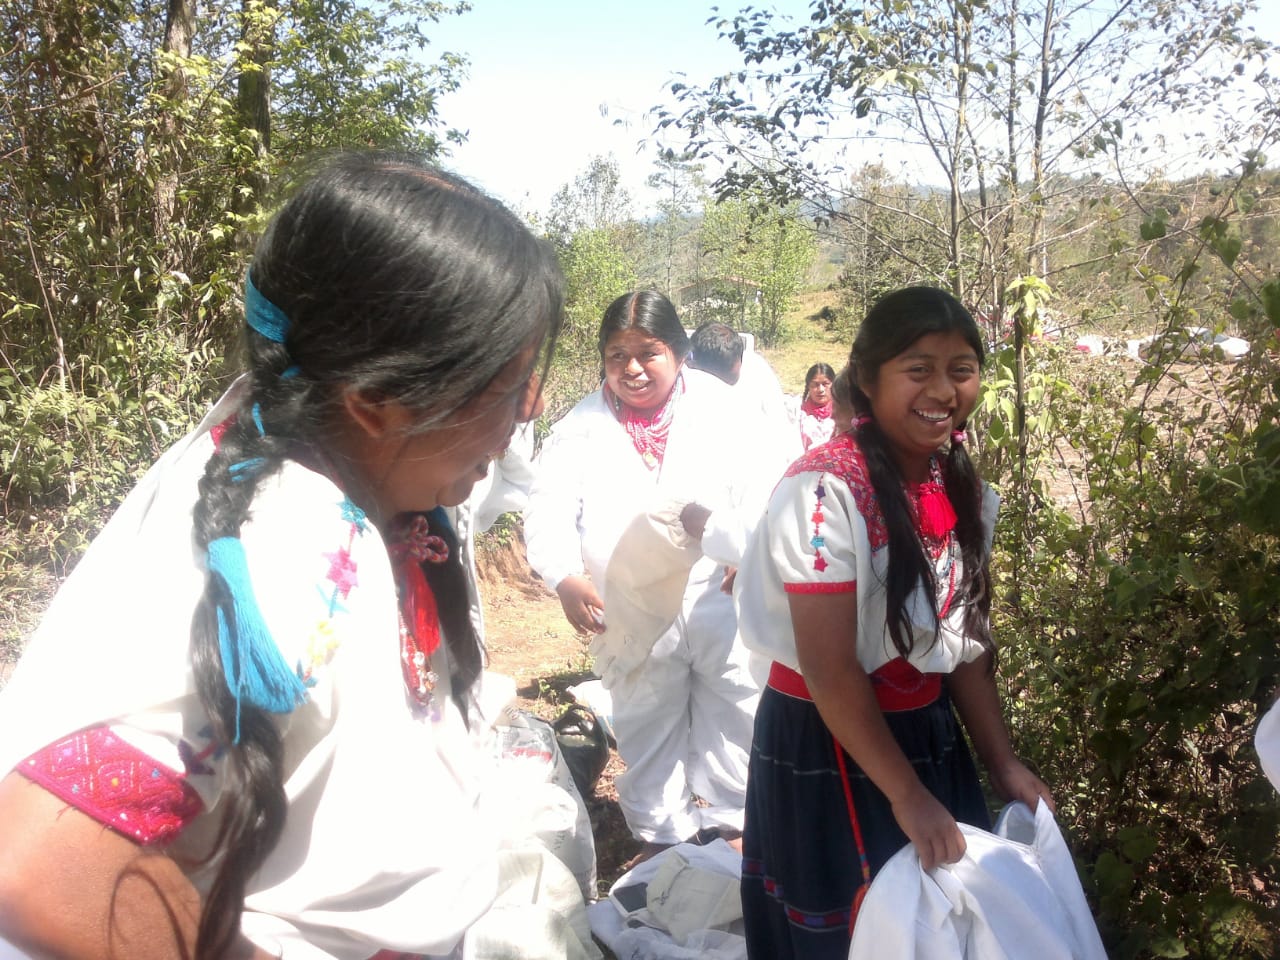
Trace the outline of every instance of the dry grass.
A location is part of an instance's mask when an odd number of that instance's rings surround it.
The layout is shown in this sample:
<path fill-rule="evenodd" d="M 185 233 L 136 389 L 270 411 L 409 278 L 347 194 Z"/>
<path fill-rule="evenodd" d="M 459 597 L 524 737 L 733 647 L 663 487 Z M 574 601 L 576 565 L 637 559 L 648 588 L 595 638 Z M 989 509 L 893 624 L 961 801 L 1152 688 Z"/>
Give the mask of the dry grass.
<path fill-rule="evenodd" d="M 790 335 L 782 344 L 761 349 L 761 353 L 769 362 L 778 376 L 784 390 L 791 395 L 803 392 L 805 372 L 816 362 L 826 362 L 838 371 L 847 359 L 850 345 L 841 337 L 828 330 L 818 316 L 824 306 L 836 307 L 837 295 L 834 291 L 820 290 L 803 293 L 797 299 L 796 305 L 784 320 L 784 326 Z"/>

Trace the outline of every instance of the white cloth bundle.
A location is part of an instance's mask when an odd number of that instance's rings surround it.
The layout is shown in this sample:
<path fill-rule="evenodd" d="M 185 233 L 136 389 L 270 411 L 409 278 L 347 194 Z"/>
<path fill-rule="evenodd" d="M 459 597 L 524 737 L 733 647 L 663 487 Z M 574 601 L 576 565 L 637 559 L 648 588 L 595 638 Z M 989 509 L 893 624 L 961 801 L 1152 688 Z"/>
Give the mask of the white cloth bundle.
<path fill-rule="evenodd" d="M 683 528 L 680 517 L 684 504 L 671 501 L 654 510 L 638 515 L 625 529 L 608 563 L 604 588 L 606 600 L 605 631 L 594 638 L 590 646 L 595 668 L 606 690 L 638 668 L 650 654 L 656 641 L 673 623 L 680 612 L 686 585 L 692 568 L 702 555 L 699 545 Z"/>
<path fill-rule="evenodd" d="M 879 871 L 861 906 L 849 955 L 850 960 L 1016 960 L 1107 960 L 1064 839 L 1047 805 L 1041 801 L 1034 816 L 1023 803 L 1010 804 L 1000 816 L 994 834 L 961 824 L 968 848 L 960 861 L 925 872 L 912 845 L 905 846 Z"/>
<path fill-rule="evenodd" d="M 1265 715 L 1260 722 L 1255 735 L 1255 745 L 1263 772 L 1276 789 L 1280 791 L 1280 700 Z"/>

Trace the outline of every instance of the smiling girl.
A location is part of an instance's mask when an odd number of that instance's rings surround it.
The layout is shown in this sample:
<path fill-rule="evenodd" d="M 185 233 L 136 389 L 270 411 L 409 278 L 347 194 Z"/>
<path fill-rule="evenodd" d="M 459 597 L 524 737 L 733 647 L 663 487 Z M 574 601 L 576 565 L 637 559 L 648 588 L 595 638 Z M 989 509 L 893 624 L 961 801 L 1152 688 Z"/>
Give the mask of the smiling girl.
<path fill-rule="evenodd" d="M 977 325 L 959 302 L 942 290 L 916 286 L 887 295 L 872 308 L 858 332 L 848 364 L 854 429 L 801 457 L 778 485 L 739 572 L 735 589 L 743 641 L 773 663 L 757 716 L 749 773 L 742 890 L 749 954 L 753 958 L 845 958 L 860 901 L 877 871 L 905 843 L 913 844 L 925 869 L 961 858 L 965 844 L 956 821 L 990 827 L 977 772 L 955 718 L 957 711 L 999 795 L 1035 806 L 1041 797 L 1053 807 L 1048 788 L 1015 757 L 998 705 L 989 621 L 990 583 L 987 566 L 997 498 L 978 478 L 964 448 L 966 424 L 977 400 L 983 351 Z"/>

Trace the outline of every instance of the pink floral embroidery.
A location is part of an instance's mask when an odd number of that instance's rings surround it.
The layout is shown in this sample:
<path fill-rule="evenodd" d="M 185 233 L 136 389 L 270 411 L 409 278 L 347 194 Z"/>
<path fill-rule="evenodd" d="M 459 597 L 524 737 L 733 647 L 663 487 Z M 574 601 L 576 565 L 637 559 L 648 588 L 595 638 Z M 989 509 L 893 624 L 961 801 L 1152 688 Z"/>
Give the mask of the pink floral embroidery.
<path fill-rule="evenodd" d="M 348 548 L 343 547 L 334 552 L 323 554 L 330 562 L 327 578 L 335 584 L 336 594 L 344 599 L 348 597 L 351 589 L 358 585 L 357 568 Z"/>
<path fill-rule="evenodd" d="M 347 543 L 331 553 L 321 554 L 330 564 L 325 578 L 335 585 L 328 597 L 328 615 L 333 618 L 339 607 L 339 599 L 346 600 L 352 589 L 358 586 L 357 565 L 351 555 L 351 549 L 357 537 L 363 535 L 367 526 L 367 518 L 363 510 L 346 497 L 339 505 L 343 519 L 348 523 Z"/>

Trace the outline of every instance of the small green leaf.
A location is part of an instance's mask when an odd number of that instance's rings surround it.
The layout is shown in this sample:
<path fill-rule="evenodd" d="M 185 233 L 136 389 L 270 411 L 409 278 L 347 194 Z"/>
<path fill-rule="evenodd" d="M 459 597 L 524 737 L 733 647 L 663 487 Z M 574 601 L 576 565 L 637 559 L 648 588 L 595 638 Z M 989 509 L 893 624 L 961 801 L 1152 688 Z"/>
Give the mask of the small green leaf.
<path fill-rule="evenodd" d="M 1140 225 L 1139 230 L 1141 239 L 1145 241 L 1151 241 L 1165 237 L 1167 233 L 1167 224 L 1163 217 L 1154 216 L 1143 221 Z"/>

